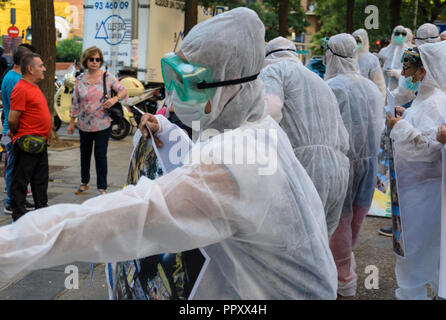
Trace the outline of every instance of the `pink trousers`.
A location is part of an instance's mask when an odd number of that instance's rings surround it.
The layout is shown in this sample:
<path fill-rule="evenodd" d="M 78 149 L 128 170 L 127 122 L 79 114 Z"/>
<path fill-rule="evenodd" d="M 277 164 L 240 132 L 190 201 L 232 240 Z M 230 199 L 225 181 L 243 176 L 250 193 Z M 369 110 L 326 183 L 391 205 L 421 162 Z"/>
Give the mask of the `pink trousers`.
<path fill-rule="evenodd" d="M 351 254 L 357 240 L 361 226 L 366 215 L 367 215 L 369 208 L 367 207 L 353 205 L 353 214 L 344 214 L 342 215 L 338 225 L 330 240 L 330 246 L 336 265 L 338 273 L 338 281 L 343 282 L 351 281 L 356 275 L 355 271 L 351 268 Z"/>

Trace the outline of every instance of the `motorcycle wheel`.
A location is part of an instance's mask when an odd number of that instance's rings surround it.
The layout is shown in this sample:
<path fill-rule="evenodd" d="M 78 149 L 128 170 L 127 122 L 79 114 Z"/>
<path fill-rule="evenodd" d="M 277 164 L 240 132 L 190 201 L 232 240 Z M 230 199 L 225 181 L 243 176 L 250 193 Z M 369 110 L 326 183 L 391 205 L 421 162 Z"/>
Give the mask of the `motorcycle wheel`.
<path fill-rule="evenodd" d="M 113 120 L 111 126 L 112 126 L 111 137 L 112 139 L 117 140 L 121 140 L 127 136 L 129 134 L 130 130 L 130 125 L 125 119 L 121 119 L 117 121 Z"/>
<path fill-rule="evenodd" d="M 61 122 L 60 118 L 56 115 L 54 117 L 54 130 L 57 132 L 61 126 Z"/>

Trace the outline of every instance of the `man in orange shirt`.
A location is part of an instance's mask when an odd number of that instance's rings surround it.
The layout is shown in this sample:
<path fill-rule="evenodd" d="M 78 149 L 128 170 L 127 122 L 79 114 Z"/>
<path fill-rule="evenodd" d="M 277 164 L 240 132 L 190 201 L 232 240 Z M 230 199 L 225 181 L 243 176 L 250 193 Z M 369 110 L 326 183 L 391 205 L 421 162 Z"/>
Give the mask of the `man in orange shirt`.
<path fill-rule="evenodd" d="M 47 149 L 47 143 L 51 128 L 51 118 L 46 99 L 37 84 L 44 79 L 45 68 L 39 55 L 32 53 L 24 56 L 21 61 L 21 70 L 23 77 L 12 90 L 10 111 L 8 122 L 10 130 L 13 135 L 15 158 L 11 188 L 11 196 L 12 218 L 14 222 L 27 212 L 25 207 L 27 186 L 30 182 L 36 209 L 46 207 L 48 201 L 47 192 L 49 172 Z"/>

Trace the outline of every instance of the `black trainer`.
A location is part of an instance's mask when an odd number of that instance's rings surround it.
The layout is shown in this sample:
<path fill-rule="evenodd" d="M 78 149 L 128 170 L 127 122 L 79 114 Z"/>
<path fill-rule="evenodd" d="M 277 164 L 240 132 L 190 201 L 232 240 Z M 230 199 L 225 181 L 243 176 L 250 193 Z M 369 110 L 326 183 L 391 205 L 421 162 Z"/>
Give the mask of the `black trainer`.
<path fill-rule="evenodd" d="M 390 227 L 388 227 L 380 228 L 379 233 L 379 234 L 384 236 L 391 237 L 393 236 L 392 227 L 391 225 Z"/>
<path fill-rule="evenodd" d="M 35 209 L 35 205 L 27 201 L 26 200 L 25 208 L 27 211 L 31 211 Z"/>

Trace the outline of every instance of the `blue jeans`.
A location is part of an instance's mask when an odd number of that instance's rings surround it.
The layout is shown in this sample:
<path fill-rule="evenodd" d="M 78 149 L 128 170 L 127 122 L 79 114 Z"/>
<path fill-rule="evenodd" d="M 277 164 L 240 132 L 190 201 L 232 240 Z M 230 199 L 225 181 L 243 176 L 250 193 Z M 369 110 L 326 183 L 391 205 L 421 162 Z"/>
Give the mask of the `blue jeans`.
<path fill-rule="evenodd" d="M 15 158 L 13 145 L 12 142 L 11 142 L 6 145 L 7 157 L 7 165 L 5 169 L 5 181 L 7 194 L 6 199 L 6 208 L 10 208 L 11 200 L 10 192 L 12 179 L 13 175 L 14 159 Z"/>

